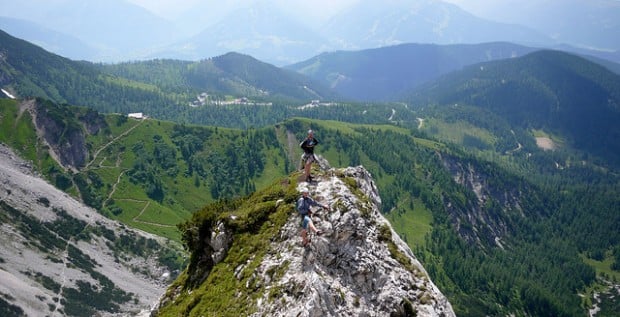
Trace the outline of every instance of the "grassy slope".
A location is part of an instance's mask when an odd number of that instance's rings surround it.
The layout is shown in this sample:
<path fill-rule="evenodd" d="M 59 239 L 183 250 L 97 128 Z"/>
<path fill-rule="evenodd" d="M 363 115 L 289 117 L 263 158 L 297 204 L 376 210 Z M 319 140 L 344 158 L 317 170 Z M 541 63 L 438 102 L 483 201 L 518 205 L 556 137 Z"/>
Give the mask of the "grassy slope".
<path fill-rule="evenodd" d="M 290 214 L 291 206 L 298 195 L 296 188 L 296 176 L 299 174 L 295 173 L 287 182 L 276 182 L 245 199 L 239 208 L 221 215 L 221 219 L 231 219 L 231 214 L 237 217 L 232 226 L 239 225 L 236 229 L 235 241 L 224 260 L 215 266 L 201 286 L 189 292 L 181 291 L 180 295 L 172 305 L 167 305 L 159 312 L 158 316 L 193 316 L 198 312 L 203 315 L 234 316 L 248 316 L 255 310 L 254 304 L 258 296 L 262 295 L 264 286 L 256 285 L 252 272 L 256 269 L 269 249 L 267 244 L 274 239 L 278 239 L 278 232 L 288 219 Z M 186 289 L 189 277 L 186 269 L 168 290 L 173 293 L 179 289 Z M 277 199 L 284 199 L 285 203 L 276 207 Z M 236 268 L 244 268 L 236 274 Z M 263 215 L 267 219 L 262 219 L 257 214 Z"/>
<path fill-rule="evenodd" d="M 7 144 L 16 149 L 21 153 L 22 157 L 32 162 L 37 169 L 44 171 L 48 170 L 53 167 L 58 168 L 58 165 L 47 152 L 43 149 L 43 145 L 38 140 L 32 119 L 29 112 L 25 111 L 21 113 L 19 111 L 17 101 L 6 99 L 0 99 L 0 142 Z"/>

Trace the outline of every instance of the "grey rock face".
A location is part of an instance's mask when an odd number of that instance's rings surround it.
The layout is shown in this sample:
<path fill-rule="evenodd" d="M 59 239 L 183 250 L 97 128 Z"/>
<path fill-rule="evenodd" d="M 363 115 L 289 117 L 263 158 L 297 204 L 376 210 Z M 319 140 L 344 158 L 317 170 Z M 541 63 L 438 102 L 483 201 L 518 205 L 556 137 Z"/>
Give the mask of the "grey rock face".
<path fill-rule="evenodd" d="M 454 181 L 470 190 L 476 195 L 477 199 L 468 201 L 466 212 L 461 211 L 452 202 L 447 201 L 446 206 L 451 219 L 462 238 L 472 243 L 487 245 L 494 245 L 504 249 L 503 240 L 509 233 L 511 225 L 506 218 L 488 210 L 485 206 L 490 201 L 497 203 L 501 208 L 503 213 L 509 214 L 513 213 L 522 217 L 526 217 L 526 211 L 520 206 L 521 196 L 521 191 L 518 186 L 505 190 L 499 189 L 491 184 L 493 177 L 480 168 L 472 164 L 465 164 L 448 155 L 442 155 L 443 166 L 452 174 Z M 464 226 L 461 224 L 469 224 Z"/>
<path fill-rule="evenodd" d="M 281 229 L 282 242 L 274 242 L 269 253 L 264 259 L 262 264 L 254 274 L 255 281 L 264 286 L 267 291 L 258 302 L 258 310 L 254 316 L 416 316 L 455 316 L 451 305 L 430 279 L 407 245 L 400 239 L 379 211 L 381 201 L 370 173 L 360 166 L 343 169 L 330 169 L 317 176 L 319 182 L 310 184 L 303 183 L 299 186 L 308 186 L 312 197 L 322 204 L 330 204 L 331 210 L 319 210 L 313 214 L 313 220 L 317 228 L 325 232 L 320 236 L 312 235 L 310 247 L 301 247 L 299 216 L 293 210 L 287 224 Z"/>
<path fill-rule="evenodd" d="M 75 315 L 76 310 L 98 316 L 131 316 L 148 311 L 164 292 L 166 286 L 170 281 L 170 272 L 157 261 L 157 255 L 144 249 L 145 254 L 139 256 L 124 249 L 118 250 L 121 235 L 131 242 L 140 239 L 153 239 L 157 245 L 163 244 L 162 239 L 141 231 L 130 229 L 97 213 L 33 174 L 29 164 L 18 157 L 0 143 L 0 299 L 6 300 L 9 305 L 26 316 L 58 316 Z M 105 304 L 103 299 L 110 291 L 125 295 Z"/>

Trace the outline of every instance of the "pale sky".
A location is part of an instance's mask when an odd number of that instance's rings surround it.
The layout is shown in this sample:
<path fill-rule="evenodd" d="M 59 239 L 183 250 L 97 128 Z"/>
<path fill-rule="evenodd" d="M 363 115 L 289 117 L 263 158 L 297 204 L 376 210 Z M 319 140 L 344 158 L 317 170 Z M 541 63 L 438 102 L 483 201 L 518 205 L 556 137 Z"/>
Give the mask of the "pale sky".
<path fill-rule="evenodd" d="M 276 3 L 280 4 L 282 8 L 289 11 L 302 12 L 311 17 L 316 17 L 327 16 L 358 1 L 359 0 L 314 0 L 310 1 L 304 0 L 270 0 Z M 172 20 L 185 11 L 199 3 L 206 1 L 202 0 L 128 0 L 128 1 L 146 8 L 151 11 L 161 16 Z M 247 6 L 259 0 L 247 0 L 221 1 L 211 1 L 214 5 L 221 6 L 227 6 L 231 8 Z"/>
<path fill-rule="evenodd" d="M 151 11 L 163 17 L 170 18 L 175 16 L 199 2 L 201 0 L 127 0 L 130 2 L 146 8 Z"/>
<path fill-rule="evenodd" d="M 260 1 L 271 1 L 280 5 L 283 9 L 293 13 L 301 13 L 305 16 L 319 20 L 328 18 L 339 10 L 347 7 L 359 1 L 360 0 L 314 0 L 310 1 L 306 0 L 231 0 L 224 1 L 218 0 L 126 0 L 141 6 L 167 19 L 173 20 L 187 10 L 200 3 L 211 3 L 224 11 L 229 11 L 224 8 L 231 9 L 250 5 L 255 2 Z M 527 5 L 526 3 L 541 0 L 436 0 L 455 4 L 467 11 L 480 17 L 492 19 L 497 10 L 503 7 L 507 9 L 516 5 L 520 6 Z M 506 14 L 510 14 L 506 10 L 502 10 Z M 420 0 L 409 0 L 412 2 Z"/>

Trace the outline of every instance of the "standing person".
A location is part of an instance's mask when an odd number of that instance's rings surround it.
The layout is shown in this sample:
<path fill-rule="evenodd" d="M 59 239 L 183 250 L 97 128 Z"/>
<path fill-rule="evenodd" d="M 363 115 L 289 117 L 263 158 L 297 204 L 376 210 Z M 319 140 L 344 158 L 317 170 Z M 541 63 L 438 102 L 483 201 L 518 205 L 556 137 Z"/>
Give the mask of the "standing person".
<path fill-rule="evenodd" d="M 320 236 L 323 232 L 315 227 L 311 218 L 312 211 L 311 211 L 310 207 L 315 206 L 321 206 L 327 210 L 330 209 L 328 205 L 322 205 L 317 202 L 309 196 L 309 192 L 307 188 L 301 188 L 302 195 L 297 202 L 297 209 L 300 214 L 302 219 L 301 222 L 302 231 L 301 229 L 302 245 L 307 246 L 310 242 L 307 236 L 307 232 L 308 228 L 315 233 Z"/>
<path fill-rule="evenodd" d="M 306 138 L 300 143 L 300 147 L 303 149 L 304 153 L 302 159 L 304 166 L 304 171 L 305 179 L 308 183 L 312 181 L 312 176 L 310 175 L 311 167 L 313 162 L 317 161 L 314 155 L 314 147 L 320 142 L 314 137 L 313 130 L 308 130 L 308 134 Z"/>

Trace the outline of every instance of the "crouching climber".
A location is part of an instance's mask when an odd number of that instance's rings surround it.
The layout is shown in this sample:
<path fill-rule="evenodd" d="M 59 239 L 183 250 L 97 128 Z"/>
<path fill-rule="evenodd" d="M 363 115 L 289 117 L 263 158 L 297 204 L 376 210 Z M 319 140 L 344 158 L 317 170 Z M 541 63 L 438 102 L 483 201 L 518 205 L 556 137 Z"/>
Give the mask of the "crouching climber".
<path fill-rule="evenodd" d="M 311 218 L 312 213 L 311 208 L 313 206 L 320 206 L 327 210 L 331 208 L 327 205 L 322 205 L 310 197 L 308 189 L 304 187 L 301 190 L 302 196 L 298 199 L 297 204 L 297 209 L 301 217 L 301 223 L 302 231 L 301 229 L 302 245 L 307 246 L 311 242 L 308 236 L 308 228 L 315 233 L 320 236 L 323 232 L 315 227 Z"/>

